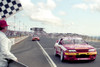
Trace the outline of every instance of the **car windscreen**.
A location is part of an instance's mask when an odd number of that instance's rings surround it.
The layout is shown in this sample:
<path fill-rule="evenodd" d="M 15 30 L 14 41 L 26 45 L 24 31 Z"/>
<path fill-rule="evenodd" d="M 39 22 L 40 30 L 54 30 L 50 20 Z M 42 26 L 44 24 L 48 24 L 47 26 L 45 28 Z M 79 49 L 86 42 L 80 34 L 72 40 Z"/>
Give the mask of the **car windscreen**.
<path fill-rule="evenodd" d="M 83 40 L 74 39 L 74 41 L 73 39 L 74 44 L 85 44 L 87 43 Z"/>
<path fill-rule="evenodd" d="M 85 44 L 87 43 L 83 40 L 73 39 L 69 40 L 63 40 L 63 44 Z"/>
<path fill-rule="evenodd" d="M 74 44 L 72 40 L 63 40 L 63 44 Z"/>

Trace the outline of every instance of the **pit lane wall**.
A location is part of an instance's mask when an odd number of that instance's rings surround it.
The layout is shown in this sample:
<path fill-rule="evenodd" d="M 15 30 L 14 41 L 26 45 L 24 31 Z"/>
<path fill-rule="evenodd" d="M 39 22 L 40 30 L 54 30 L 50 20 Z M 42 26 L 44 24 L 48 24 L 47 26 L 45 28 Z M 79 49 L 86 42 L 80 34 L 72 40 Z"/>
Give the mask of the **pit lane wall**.
<path fill-rule="evenodd" d="M 22 41 L 28 37 L 29 36 L 23 36 L 19 37 L 9 38 L 11 41 L 13 45 L 14 45 Z"/>

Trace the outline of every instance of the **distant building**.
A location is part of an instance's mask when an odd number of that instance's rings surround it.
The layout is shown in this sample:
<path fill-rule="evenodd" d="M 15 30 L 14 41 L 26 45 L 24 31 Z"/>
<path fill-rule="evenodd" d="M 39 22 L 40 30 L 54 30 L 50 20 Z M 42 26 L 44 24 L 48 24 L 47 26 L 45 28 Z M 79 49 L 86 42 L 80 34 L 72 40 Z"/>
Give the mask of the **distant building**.
<path fill-rule="evenodd" d="M 30 28 L 30 30 L 34 31 L 34 35 L 46 35 L 46 31 L 45 33 L 44 28 L 34 27 L 35 28 Z"/>

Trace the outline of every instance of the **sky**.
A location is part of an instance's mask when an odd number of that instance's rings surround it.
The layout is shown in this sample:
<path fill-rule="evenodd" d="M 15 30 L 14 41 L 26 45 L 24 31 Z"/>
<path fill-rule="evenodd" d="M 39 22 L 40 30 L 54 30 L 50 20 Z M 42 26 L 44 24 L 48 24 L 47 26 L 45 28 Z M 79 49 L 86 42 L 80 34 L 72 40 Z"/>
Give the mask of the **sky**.
<path fill-rule="evenodd" d="M 95 36 L 100 36 L 100 29 L 99 31 L 100 27 L 100 0 L 20 0 L 20 1 L 22 5 L 23 9 L 24 10 L 20 11 L 14 15 L 13 15 L 7 19 L 8 22 L 10 26 L 9 25 L 9 29 L 10 29 L 14 30 L 14 28 L 12 27 L 16 26 L 15 30 L 16 30 L 25 31 L 30 31 L 29 27 L 30 28 L 37 27 L 44 28 L 45 31 L 49 33 L 75 33 L 84 35 Z"/>

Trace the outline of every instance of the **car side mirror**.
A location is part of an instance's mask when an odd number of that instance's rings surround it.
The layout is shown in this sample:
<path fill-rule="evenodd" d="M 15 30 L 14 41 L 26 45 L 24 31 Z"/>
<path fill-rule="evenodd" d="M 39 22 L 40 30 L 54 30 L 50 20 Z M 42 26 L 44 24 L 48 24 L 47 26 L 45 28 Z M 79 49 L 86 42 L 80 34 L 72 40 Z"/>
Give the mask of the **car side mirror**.
<path fill-rule="evenodd" d="M 60 42 L 59 41 L 59 45 L 62 45 L 64 43 Z"/>

